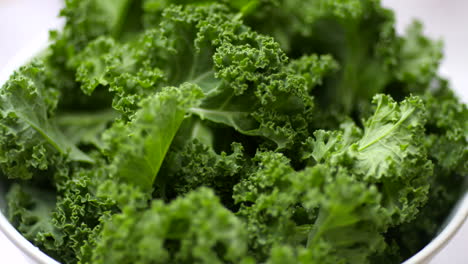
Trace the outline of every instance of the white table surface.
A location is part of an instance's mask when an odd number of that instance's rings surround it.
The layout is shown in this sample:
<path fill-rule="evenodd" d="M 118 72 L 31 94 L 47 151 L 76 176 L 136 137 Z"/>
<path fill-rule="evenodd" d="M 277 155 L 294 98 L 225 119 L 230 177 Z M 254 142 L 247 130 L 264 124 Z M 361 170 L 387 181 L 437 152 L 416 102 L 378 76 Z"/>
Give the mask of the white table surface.
<path fill-rule="evenodd" d="M 445 43 L 445 58 L 441 66 L 440 73 L 449 78 L 454 88 L 466 103 L 468 99 L 468 75 L 466 71 L 468 64 L 468 0 L 382 0 L 385 4 L 396 9 L 397 13 L 397 28 L 399 32 L 404 31 L 405 26 L 416 17 L 424 22 L 427 34 L 435 38 L 443 38 Z M 58 25 L 57 15 L 62 2 L 61 0 L 0 0 L 0 69 L 20 50 L 29 45 L 36 39 L 36 35 L 46 34 L 49 28 Z M 461 230 L 443 251 L 438 254 L 431 264 L 468 264 L 468 222 L 466 222 Z M 0 233 L 0 263 L 10 264 L 33 264 L 23 256 L 23 254 Z"/>

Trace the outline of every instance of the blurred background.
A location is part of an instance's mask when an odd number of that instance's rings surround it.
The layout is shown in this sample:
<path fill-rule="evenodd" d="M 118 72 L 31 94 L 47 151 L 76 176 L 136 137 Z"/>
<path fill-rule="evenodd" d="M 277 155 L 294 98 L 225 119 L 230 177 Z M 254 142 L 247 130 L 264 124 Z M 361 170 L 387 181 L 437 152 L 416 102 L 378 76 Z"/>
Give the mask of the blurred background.
<path fill-rule="evenodd" d="M 468 103 L 468 0 L 381 0 L 385 5 L 396 10 L 398 32 L 404 32 L 406 26 L 415 18 L 424 22 L 426 34 L 436 39 L 443 39 L 445 44 L 445 56 L 440 69 L 440 73 L 449 79 L 453 87 L 464 101 Z M 48 28 L 58 28 L 62 22 L 57 16 L 64 0 L 0 0 L 0 71 L 21 51 L 48 37 Z M 432 260 L 431 264 L 468 264 L 468 221 L 464 226 L 449 245 Z M 23 256 L 21 252 L 17 249 L 0 233 L 0 263 L 32 264 Z"/>

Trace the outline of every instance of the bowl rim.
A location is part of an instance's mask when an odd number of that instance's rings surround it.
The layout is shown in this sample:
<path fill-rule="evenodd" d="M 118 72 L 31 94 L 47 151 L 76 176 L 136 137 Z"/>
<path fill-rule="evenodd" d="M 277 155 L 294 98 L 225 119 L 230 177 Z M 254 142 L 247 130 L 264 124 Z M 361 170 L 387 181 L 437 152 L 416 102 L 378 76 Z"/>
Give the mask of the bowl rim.
<path fill-rule="evenodd" d="M 447 221 L 439 233 L 422 249 L 414 255 L 401 264 L 421 264 L 429 262 L 433 257 L 447 245 L 461 228 L 468 216 L 468 190 L 466 190 L 457 203 L 452 209 L 451 214 L 447 216 Z M 19 233 L 7 219 L 0 210 L 0 231 L 24 254 L 29 258 L 39 264 L 60 264 L 58 262 L 43 252 Z M 49 35 L 44 33 L 39 35 L 17 53 L 6 65 L 0 72 L 0 89 L 14 71 L 32 59 L 38 54 L 46 49 L 50 45 Z"/>

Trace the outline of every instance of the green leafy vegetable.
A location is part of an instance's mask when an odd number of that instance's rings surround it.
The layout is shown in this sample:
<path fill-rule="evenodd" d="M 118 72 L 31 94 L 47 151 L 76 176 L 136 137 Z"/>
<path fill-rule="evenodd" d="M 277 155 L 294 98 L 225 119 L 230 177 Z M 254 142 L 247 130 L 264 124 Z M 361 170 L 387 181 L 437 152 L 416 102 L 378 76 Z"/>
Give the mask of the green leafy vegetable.
<path fill-rule="evenodd" d="M 71 142 L 65 136 L 59 129 L 53 117 L 58 98 L 58 91 L 46 83 L 44 76 L 44 65 L 33 63 L 16 72 L 0 91 L 0 113 L 2 121 L 0 130 L 1 136 L 1 165 L 3 172 L 11 178 L 20 178 L 27 179 L 32 177 L 33 171 L 48 169 L 51 163 L 58 162 L 63 158 L 77 161 L 92 162 L 91 158 L 81 151 Z"/>
<path fill-rule="evenodd" d="M 186 109 L 195 103 L 201 93 L 196 86 L 187 83 L 178 89 L 174 88 L 168 88 L 157 94 L 142 101 L 140 105 L 141 109 L 135 113 L 131 121 L 126 124 L 117 121 L 104 135 L 104 139 L 108 146 L 105 151 L 111 160 L 109 171 L 112 177 L 125 182 L 129 182 L 144 188 L 150 188 L 154 182 L 171 142 L 184 119 L 187 111 Z"/>
<path fill-rule="evenodd" d="M 50 256 L 64 264 L 119 263 L 267 263 L 271 264 L 400 263 L 424 247 L 436 234 L 455 203 L 467 190 L 468 161 L 468 109 L 450 90 L 447 81 L 437 75 L 442 45 L 422 35 L 422 25 L 416 21 L 402 37 L 395 33 L 393 12 L 382 7 L 379 0 L 134 0 L 68 0 L 61 14 L 66 20 L 63 30 L 51 33 L 52 44 L 44 53 L 15 72 L 0 90 L 0 181 L 7 186 L 7 214 L 12 224 L 29 240 Z"/>
<path fill-rule="evenodd" d="M 150 263 L 168 263 L 172 262 L 189 263 L 222 263 L 226 261 L 239 263 L 248 261 L 246 239 L 246 234 L 241 221 L 221 205 L 213 192 L 205 188 L 201 188 L 182 198 L 178 198 L 168 204 L 161 201 L 154 201 L 149 209 L 143 212 L 139 212 L 130 207 L 124 208 L 122 214 L 116 214 L 109 220 L 105 222 L 102 232 L 103 239 L 99 241 L 93 255 L 93 263 L 116 263 L 144 261 Z M 122 247 L 128 250 L 122 251 Z"/>

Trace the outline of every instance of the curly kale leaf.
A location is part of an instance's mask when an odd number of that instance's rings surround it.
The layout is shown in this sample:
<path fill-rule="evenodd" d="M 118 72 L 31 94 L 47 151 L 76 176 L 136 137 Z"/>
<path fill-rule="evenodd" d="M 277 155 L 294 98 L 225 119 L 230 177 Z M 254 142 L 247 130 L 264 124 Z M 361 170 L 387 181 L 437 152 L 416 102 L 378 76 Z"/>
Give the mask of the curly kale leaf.
<path fill-rule="evenodd" d="M 249 39 L 254 38 L 250 42 L 258 43 L 257 47 L 251 45 L 226 45 L 219 48 L 214 56 L 217 77 L 222 78 L 223 82 L 219 88 L 213 91 L 215 95 L 207 97 L 199 107 L 191 109 L 192 112 L 207 120 L 227 125 L 246 135 L 253 136 L 262 136 L 274 142 L 279 149 L 290 147 L 296 138 L 307 134 L 308 124 L 308 119 L 312 115 L 313 101 L 309 93 L 316 84 L 320 83 L 322 77 L 334 67 L 334 61 L 330 60 L 328 56 L 320 57 L 314 56 L 306 57 L 288 64 L 277 44 L 269 38 L 247 34 L 238 37 Z"/>
<path fill-rule="evenodd" d="M 306 158 L 313 158 L 315 163 L 326 163 L 335 166 L 343 166 L 347 168 L 357 177 L 368 183 L 380 185 L 380 191 L 383 195 L 382 204 L 393 218 L 393 225 L 412 220 L 417 214 L 421 206 L 426 202 L 429 189 L 428 180 L 432 177 L 433 165 L 428 159 L 427 150 L 424 145 L 424 127 L 426 123 L 426 112 L 421 100 L 414 97 L 408 98 L 399 104 L 389 97 L 384 95 L 378 95 L 373 99 L 376 106 L 374 114 L 364 122 L 364 129 L 362 133 L 351 125 L 343 131 L 318 131 L 314 133 L 315 139 L 309 138 L 304 145 L 310 149 L 302 154 Z"/>
<path fill-rule="evenodd" d="M 130 183 L 145 189 L 151 188 L 158 173 L 161 165 L 172 141 L 187 113 L 187 109 L 195 105 L 202 95 L 198 87 L 190 84 L 184 84 L 180 88 L 168 87 L 161 92 L 147 98 L 140 103 L 141 109 L 137 111 L 130 121 L 126 123 L 123 121 L 114 123 L 111 129 L 105 132 L 104 137 L 105 144 L 107 145 L 105 152 L 111 162 L 109 166 L 109 172 L 112 178 L 123 182 Z"/>
<path fill-rule="evenodd" d="M 454 172 L 464 176 L 468 175 L 468 164 L 466 163 L 468 152 L 467 144 L 468 136 L 468 109 L 466 104 L 462 104 L 458 98 L 449 90 L 445 81 L 440 80 L 439 86 L 435 91 L 425 93 L 423 97 L 428 110 L 428 115 L 426 129 L 426 134 L 425 143 L 429 150 L 429 154 L 436 162 L 438 168 L 444 173 L 450 173 Z"/>
<path fill-rule="evenodd" d="M 90 248 L 94 243 L 94 238 L 101 228 L 100 219 L 107 217 L 117 209 L 116 202 L 112 197 L 99 197 L 95 194 L 98 187 L 105 171 L 96 169 L 92 171 L 82 169 L 73 173 L 67 168 L 56 173 L 54 177 L 57 181 L 56 190 L 46 189 L 42 186 L 32 186 L 28 184 L 14 184 L 7 193 L 8 211 L 8 216 L 12 224 L 29 240 L 50 256 L 62 263 L 73 264 L 80 260 L 86 259 Z"/>
<path fill-rule="evenodd" d="M 120 39 L 136 30 L 128 26 L 139 19 L 133 16 L 134 6 L 139 4 L 140 0 L 83 0 L 67 0 L 64 7 L 59 16 L 65 17 L 65 26 L 59 31 L 51 31 L 51 38 L 52 42 L 46 54 L 46 60 L 48 65 L 53 73 L 52 82 L 56 83 L 57 87 L 66 92 L 71 97 L 62 97 L 60 103 L 62 107 L 74 109 L 83 107 L 90 108 L 102 106 L 103 103 L 107 103 L 112 99 L 106 92 L 100 92 L 92 97 L 84 96 L 79 90 L 79 84 L 75 82 L 76 72 L 76 56 L 92 41 L 99 37 L 107 36 Z"/>
<path fill-rule="evenodd" d="M 395 21 L 393 12 L 382 7 L 380 1 L 370 0 L 349 0 L 345 1 L 323 0 L 303 0 L 283 1 L 265 0 L 267 1 L 257 1 L 256 10 L 244 16 L 245 22 L 256 30 L 274 37 L 290 57 L 296 58 L 305 54 L 332 54 L 340 65 L 340 70 L 313 92 L 320 106 L 327 109 L 326 113 L 333 111 L 357 116 L 356 120 L 367 117 L 371 112 L 370 100 L 377 93 L 385 92 L 403 98 L 411 92 L 419 92 L 427 90 L 431 81 L 437 76 L 437 68 L 442 57 L 442 46 L 440 41 L 433 41 L 422 34 L 421 24 L 417 22 L 412 25 L 404 36 L 397 36 L 394 27 Z M 336 129 L 340 119 L 335 122 Z"/>
<path fill-rule="evenodd" d="M 60 230 L 56 228 L 52 221 L 56 203 L 55 193 L 47 190 L 43 190 L 30 186 L 26 186 L 18 184 L 14 184 L 9 190 L 6 197 L 8 208 L 8 217 L 10 221 L 23 235 L 27 239 L 55 258 L 60 257 L 54 251 L 62 245 L 65 238 L 65 236 Z"/>
<path fill-rule="evenodd" d="M 392 229 L 387 236 L 388 243 L 399 245 L 392 255 L 400 262 L 410 257 L 416 252 L 420 250 L 439 232 L 448 215 L 459 198 L 466 190 L 466 177 L 468 173 L 468 147 L 467 138 L 468 124 L 468 111 L 466 105 L 460 103 L 454 94 L 448 89 L 446 81 L 440 80 L 435 88 L 422 97 L 427 108 L 426 136 L 422 139 L 428 150 L 428 157 L 434 162 L 434 175 L 429 180 L 430 185 L 427 203 L 421 208 L 417 217 L 412 221 Z"/>
<path fill-rule="evenodd" d="M 417 98 L 411 97 L 398 104 L 388 97 L 384 96 L 378 96 L 373 100 L 377 105 L 374 115 L 365 122 L 363 137 L 355 144 L 350 147 L 350 155 L 354 157 L 353 172 L 363 177 L 365 181 L 374 183 L 378 182 L 382 184 L 383 203 L 392 215 L 395 224 L 406 222 L 413 219 L 417 214 L 421 206 L 426 202 L 429 189 L 428 179 L 432 178 L 433 164 L 428 160 L 427 151 L 423 144 L 424 132 L 424 126 L 426 122 L 426 113 L 421 100 Z"/>
<path fill-rule="evenodd" d="M 0 91 L 0 114 L 1 118 L 0 125 L 0 166 L 4 174 L 9 177 L 27 179 L 33 177 L 34 171 L 51 169 L 55 165 L 67 160 L 71 161 L 92 162 L 91 158 L 76 147 L 74 143 L 67 138 L 60 129 L 54 117 L 59 95 L 58 90 L 48 86 L 45 80 L 45 68 L 41 63 L 33 62 L 14 73 Z"/>
<path fill-rule="evenodd" d="M 332 54 L 340 64 L 340 70 L 322 87 L 314 92 L 322 106 L 332 109 L 337 108 L 341 111 L 348 114 L 354 111 L 367 112 L 368 101 L 375 93 L 382 92 L 391 77 L 391 68 L 397 51 L 398 43 L 396 35 L 393 29 L 394 19 L 391 12 L 381 7 L 378 1 L 370 0 L 350 0 L 346 1 L 314 0 L 273 1 L 259 1 L 255 12 L 251 12 L 244 17 L 246 23 L 262 33 L 273 36 L 281 45 L 288 55 L 294 58 L 307 54 L 315 53 L 322 54 Z"/>
<path fill-rule="evenodd" d="M 196 139 L 188 141 L 181 149 L 172 149 L 167 155 L 162 173 L 164 187 L 164 196 L 171 197 L 183 195 L 202 186 L 211 188 L 220 199 L 224 206 L 228 208 L 233 208 L 232 190 L 234 185 L 238 183 L 244 172 L 248 166 L 243 147 L 240 143 L 232 143 L 232 153 L 228 154 L 224 151 L 219 154 L 215 152 L 211 145 L 207 145 Z"/>
<path fill-rule="evenodd" d="M 241 221 L 234 216 L 231 212 L 223 207 L 213 192 L 205 188 L 200 188 L 174 200 L 166 205 L 160 200 L 153 201 L 151 207 L 145 211 L 137 211 L 131 207 L 124 208 L 123 212 L 115 215 L 105 222 L 93 253 L 92 263 L 120 263 L 124 262 L 159 263 L 250 263 L 247 255 L 246 231 Z"/>
<path fill-rule="evenodd" d="M 104 143 L 102 140 L 101 136 L 108 126 L 110 124 L 119 116 L 114 110 L 109 109 L 104 111 L 94 112 L 71 112 L 61 113 L 57 116 L 56 123 L 67 139 L 71 142 L 76 145 L 92 146 L 98 149 L 104 148 Z"/>
<path fill-rule="evenodd" d="M 443 46 L 441 41 L 434 41 L 423 35 L 423 28 L 421 22 L 415 22 L 408 27 L 405 35 L 400 38 L 398 58 L 398 67 L 395 68 L 396 79 L 406 85 L 407 92 L 423 92 L 429 87 L 431 82 L 436 78 L 438 67 L 443 56 L 442 51 Z"/>
<path fill-rule="evenodd" d="M 138 108 L 138 103 L 143 99 L 158 91 L 167 84 L 165 77 L 161 70 L 149 66 L 147 61 L 140 60 L 137 55 L 140 45 L 134 42 L 127 44 L 122 44 L 109 37 L 100 37 L 89 43 L 84 50 L 75 56 L 72 63 L 77 68 L 76 73 L 76 79 L 81 83 L 80 87 L 84 94 L 92 95 L 98 87 L 106 87 L 113 94 L 112 103 L 112 107 L 127 116 L 133 114 Z"/>
<path fill-rule="evenodd" d="M 117 211 L 116 201 L 108 197 L 100 197 L 96 195 L 96 191 L 105 172 L 101 169 L 95 168 L 93 171 L 79 170 L 70 175 L 61 175 L 66 177 L 60 184 L 57 199 L 56 208 L 54 209 L 52 222 L 54 226 L 63 236 L 62 244 L 49 250 L 53 252 L 62 263 L 77 263 L 77 260 L 83 261 L 87 256 L 90 249 L 94 244 L 94 237 L 101 229 L 101 221 Z"/>
<path fill-rule="evenodd" d="M 103 1 L 91 0 L 67 0 L 65 6 L 60 15 L 66 19 L 66 23 L 62 32 L 54 32 L 53 37 L 55 41 L 52 46 L 55 57 L 62 57 L 62 60 L 70 59 L 85 47 L 87 43 L 96 38 L 103 35 L 107 35 L 117 37 L 121 34 L 121 30 L 124 24 L 127 13 L 132 0 L 107 0 Z"/>
<path fill-rule="evenodd" d="M 257 254 L 257 259 L 262 260 L 271 254 L 268 262 L 277 263 L 279 256 L 276 247 L 292 247 L 292 251 L 299 250 L 312 253 L 307 253 L 309 257 L 308 261 L 303 263 L 333 263 L 334 259 L 341 263 L 367 263 L 367 257 L 376 252 L 382 251 L 384 247 L 383 238 L 380 233 L 386 229 L 389 219 L 380 203 L 381 196 L 377 188 L 358 181 L 345 169 L 319 165 L 297 172 L 289 165 L 288 159 L 277 153 L 267 152 L 258 154 L 253 160 L 259 164 L 256 170 L 234 187 L 234 199 L 242 205 L 237 215 L 246 220 L 251 246 Z M 295 263 L 292 258 L 288 263 Z M 337 257 L 328 258 L 333 255 Z"/>
<path fill-rule="evenodd" d="M 297 60 L 289 61 L 278 45 L 272 38 L 255 33 L 245 26 L 222 5 L 200 6 L 188 6 L 183 8 L 179 6 L 169 7 L 162 13 L 160 26 L 156 29 L 148 29 L 135 40 L 126 45 L 118 45 L 112 39 L 104 38 L 94 40 L 78 57 L 78 79 L 83 82 L 83 88 L 86 93 L 90 93 L 99 85 L 109 86 L 110 90 L 118 94 L 114 99 L 114 107 L 119 110 L 130 109 L 126 114 L 131 114 L 132 106 L 144 96 L 166 85 L 179 85 L 186 82 L 198 85 L 206 95 L 201 105 L 189 111 L 210 121 L 232 127 L 239 132 L 251 136 L 262 136 L 276 143 L 279 148 L 289 147 L 296 136 L 306 134 L 308 120 L 313 107 L 313 99 L 309 94 L 313 87 L 320 85 L 324 76 L 336 69 L 336 62 L 329 56 L 305 56 Z"/>

